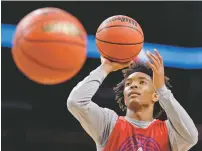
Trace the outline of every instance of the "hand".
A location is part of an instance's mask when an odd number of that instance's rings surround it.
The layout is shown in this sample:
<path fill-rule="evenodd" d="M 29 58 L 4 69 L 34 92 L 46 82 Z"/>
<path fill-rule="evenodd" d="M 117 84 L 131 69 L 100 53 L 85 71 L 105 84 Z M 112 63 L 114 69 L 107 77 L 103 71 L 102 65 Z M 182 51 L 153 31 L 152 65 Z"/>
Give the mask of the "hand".
<path fill-rule="evenodd" d="M 154 88 L 157 89 L 162 88 L 165 84 L 164 69 L 163 60 L 161 56 L 157 50 L 155 48 L 154 50 L 154 54 L 150 53 L 152 52 L 147 51 L 147 55 L 152 62 L 152 63 L 149 61 L 147 61 L 148 66 L 152 69 L 153 73 L 153 80 Z"/>
<path fill-rule="evenodd" d="M 125 68 L 129 66 L 131 62 L 123 63 L 113 62 L 107 59 L 102 56 L 101 57 L 101 64 L 102 62 L 101 66 L 103 66 L 103 67 L 108 74 L 111 72 L 119 70 Z"/>

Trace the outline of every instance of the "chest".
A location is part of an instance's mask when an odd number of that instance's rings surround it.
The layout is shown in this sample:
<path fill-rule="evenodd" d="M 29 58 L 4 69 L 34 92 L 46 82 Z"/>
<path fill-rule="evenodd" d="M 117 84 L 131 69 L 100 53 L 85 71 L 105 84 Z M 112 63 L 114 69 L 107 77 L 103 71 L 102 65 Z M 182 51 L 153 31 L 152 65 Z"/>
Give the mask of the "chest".
<path fill-rule="evenodd" d="M 147 128 L 138 128 L 129 123 L 125 121 L 118 122 L 115 126 L 111 134 L 105 147 L 106 151 L 169 151 L 169 142 L 167 130 L 166 125 L 163 123 L 154 123 Z"/>

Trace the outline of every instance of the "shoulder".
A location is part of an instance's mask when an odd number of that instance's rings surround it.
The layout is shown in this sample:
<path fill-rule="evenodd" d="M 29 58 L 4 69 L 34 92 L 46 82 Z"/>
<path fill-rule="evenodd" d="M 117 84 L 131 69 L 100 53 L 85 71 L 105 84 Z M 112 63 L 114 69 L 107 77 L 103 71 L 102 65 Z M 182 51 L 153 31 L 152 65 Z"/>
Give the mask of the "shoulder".
<path fill-rule="evenodd" d="M 106 143 L 116 124 L 118 119 L 119 119 L 119 118 L 118 114 L 114 111 L 110 109 L 106 108 L 103 108 L 104 118 L 104 122 L 103 120 L 104 127 L 103 127 L 104 129 L 102 134 L 99 139 L 99 142 L 97 144 L 98 147 L 103 147 Z"/>
<path fill-rule="evenodd" d="M 157 128 L 164 129 L 166 131 L 168 131 L 166 121 L 164 121 L 156 119 L 152 124 L 153 126 Z"/>

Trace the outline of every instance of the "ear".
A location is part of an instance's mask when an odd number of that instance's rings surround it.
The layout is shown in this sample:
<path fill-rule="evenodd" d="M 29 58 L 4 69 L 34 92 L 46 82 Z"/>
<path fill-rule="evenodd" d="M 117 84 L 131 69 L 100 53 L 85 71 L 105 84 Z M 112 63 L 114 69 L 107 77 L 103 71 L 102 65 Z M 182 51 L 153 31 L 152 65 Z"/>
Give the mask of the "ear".
<path fill-rule="evenodd" d="M 124 105 L 128 106 L 127 105 L 127 100 L 126 102 L 127 98 L 126 95 L 128 94 L 125 94 L 125 90 L 124 88 L 123 97 L 124 101 Z"/>
<path fill-rule="evenodd" d="M 127 102 L 125 98 L 124 101 L 124 103 L 127 107 Z"/>
<path fill-rule="evenodd" d="M 159 98 L 157 93 L 155 93 L 157 92 L 153 93 L 152 98 L 152 100 L 154 103 L 158 101 L 158 97 Z"/>

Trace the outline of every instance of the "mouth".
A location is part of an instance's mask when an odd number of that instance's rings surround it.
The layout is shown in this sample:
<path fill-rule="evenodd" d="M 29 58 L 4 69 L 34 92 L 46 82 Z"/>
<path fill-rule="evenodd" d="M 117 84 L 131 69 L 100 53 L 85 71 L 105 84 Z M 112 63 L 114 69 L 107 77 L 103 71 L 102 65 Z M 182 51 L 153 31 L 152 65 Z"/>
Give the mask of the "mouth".
<path fill-rule="evenodd" d="M 140 93 L 138 92 L 132 91 L 134 92 L 129 93 L 129 97 L 136 97 L 140 96 Z"/>

